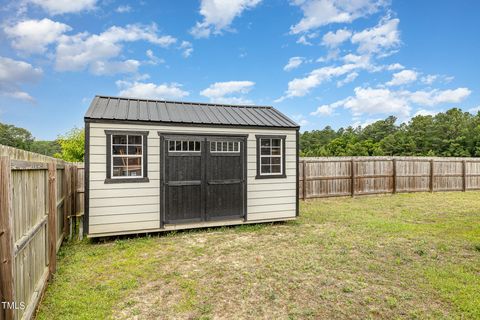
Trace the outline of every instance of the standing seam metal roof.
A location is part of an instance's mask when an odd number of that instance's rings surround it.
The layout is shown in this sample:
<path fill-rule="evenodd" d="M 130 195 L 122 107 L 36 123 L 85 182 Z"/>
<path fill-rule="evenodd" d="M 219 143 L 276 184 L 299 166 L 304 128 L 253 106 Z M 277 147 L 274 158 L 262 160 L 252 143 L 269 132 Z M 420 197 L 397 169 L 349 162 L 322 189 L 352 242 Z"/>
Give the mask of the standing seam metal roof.
<path fill-rule="evenodd" d="M 142 121 L 166 123 L 201 124 L 222 125 L 249 126 L 257 126 L 291 128 L 296 128 L 300 127 L 296 123 L 274 108 L 270 106 L 254 106 L 217 104 L 141 99 L 120 97 L 100 96 L 95 96 L 90 106 L 85 115 L 85 119 Z"/>

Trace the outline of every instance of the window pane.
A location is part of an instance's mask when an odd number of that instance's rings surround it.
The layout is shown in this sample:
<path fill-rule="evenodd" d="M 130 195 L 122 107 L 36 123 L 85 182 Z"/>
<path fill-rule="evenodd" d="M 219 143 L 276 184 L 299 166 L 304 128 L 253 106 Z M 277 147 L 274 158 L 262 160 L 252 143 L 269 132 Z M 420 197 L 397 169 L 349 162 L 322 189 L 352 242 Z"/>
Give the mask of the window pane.
<path fill-rule="evenodd" d="M 262 165 L 261 168 L 261 173 L 271 173 L 270 168 L 271 170 L 271 166 L 269 165 Z"/>
<path fill-rule="evenodd" d="M 189 149 L 187 150 L 191 151 L 194 151 L 195 149 L 194 145 L 194 141 L 189 141 Z"/>
<path fill-rule="evenodd" d="M 128 154 L 131 155 L 141 155 L 142 153 L 142 146 L 129 146 L 128 149 Z"/>
<path fill-rule="evenodd" d="M 281 173 L 281 172 L 280 168 L 281 169 L 280 165 L 272 165 L 271 168 L 271 172 L 274 173 Z"/>
<path fill-rule="evenodd" d="M 280 143 L 281 139 L 272 139 L 272 146 L 276 146 L 279 147 L 280 145 Z"/>
<path fill-rule="evenodd" d="M 126 165 L 127 161 L 126 163 L 126 158 L 124 157 L 113 157 L 113 166 L 122 166 Z"/>
<path fill-rule="evenodd" d="M 239 142 L 235 142 L 234 145 L 234 151 L 237 152 L 239 151 Z"/>
<path fill-rule="evenodd" d="M 175 151 L 175 141 L 169 141 L 169 151 Z"/>
<path fill-rule="evenodd" d="M 225 152 L 228 150 L 228 142 L 223 142 L 222 145 L 223 143 L 222 147 L 222 151 Z"/>
<path fill-rule="evenodd" d="M 272 147 L 271 154 L 274 155 L 281 155 L 280 151 L 280 147 Z"/>
<path fill-rule="evenodd" d="M 130 169 L 128 171 L 128 175 L 131 176 L 141 176 L 141 170 L 140 168 L 138 169 L 132 169 L 134 170 Z"/>
<path fill-rule="evenodd" d="M 216 150 L 216 142 L 210 142 L 211 151 L 215 152 Z"/>
<path fill-rule="evenodd" d="M 200 141 L 195 141 L 195 151 L 201 151 L 201 148 Z"/>
<path fill-rule="evenodd" d="M 141 165 L 141 157 L 129 157 L 128 160 L 128 166 L 129 170 L 133 168 L 139 168 Z"/>
<path fill-rule="evenodd" d="M 183 141 L 182 144 L 182 151 L 188 151 L 188 141 Z"/>
<path fill-rule="evenodd" d="M 127 168 L 126 166 L 123 166 L 119 167 L 113 167 L 113 170 L 112 175 L 115 176 L 127 176 Z"/>
<path fill-rule="evenodd" d="M 281 157 L 271 157 L 273 158 L 269 158 L 271 159 L 271 163 L 273 164 L 280 165 L 281 161 Z"/>
<path fill-rule="evenodd" d="M 270 163 L 270 159 L 272 158 L 268 157 L 262 157 L 261 160 L 261 164 L 264 165 L 269 165 Z"/>
<path fill-rule="evenodd" d="M 176 149 L 174 150 L 178 151 L 181 151 L 181 141 L 175 141 L 176 145 Z"/>
<path fill-rule="evenodd" d="M 113 135 L 112 138 L 112 143 L 115 144 L 126 144 L 127 141 L 126 136 L 127 135 Z"/>
<path fill-rule="evenodd" d="M 229 142 L 228 145 L 228 151 L 231 151 L 229 152 L 233 151 L 233 142 Z"/>
<path fill-rule="evenodd" d="M 270 155 L 271 153 L 271 148 L 269 147 L 262 147 L 261 150 L 261 155 Z"/>
<path fill-rule="evenodd" d="M 116 155 L 125 155 L 126 153 L 126 146 L 113 146 L 112 151 L 113 149 L 113 154 Z"/>
<path fill-rule="evenodd" d="M 268 146 L 268 148 L 271 144 L 269 143 L 271 142 L 270 139 L 260 139 L 261 145 L 262 146 Z"/>
<path fill-rule="evenodd" d="M 128 143 L 131 144 L 142 144 L 142 136 L 137 136 L 129 135 L 128 138 Z"/>

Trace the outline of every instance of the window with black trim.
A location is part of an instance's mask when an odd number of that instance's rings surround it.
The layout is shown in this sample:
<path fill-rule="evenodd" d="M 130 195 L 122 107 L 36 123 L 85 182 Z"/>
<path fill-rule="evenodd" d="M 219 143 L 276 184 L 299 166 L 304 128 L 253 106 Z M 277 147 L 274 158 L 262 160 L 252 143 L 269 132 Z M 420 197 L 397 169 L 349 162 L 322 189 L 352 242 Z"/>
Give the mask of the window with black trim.
<path fill-rule="evenodd" d="M 285 136 L 257 136 L 257 178 L 281 178 L 286 177 L 285 172 Z"/>
<path fill-rule="evenodd" d="M 211 141 L 210 144 L 210 151 L 213 153 L 239 153 L 240 151 L 240 142 L 238 141 Z"/>
<path fill-rule="evenodd" d="M 147 166 L 147 138 L 148 132 L 133 132 L 111 131 L 106 130 L 107 140 L 107 177 L 105 181 L 107 183 L 124 182 L 141 182 L 148 181 Z"/>
<path fill-rule="evenodd" d="M 184 140 L 169 140 L 168 143 L 168 148 L 169 152 L 201 152 L 201 145 L 200 141 Z"/>

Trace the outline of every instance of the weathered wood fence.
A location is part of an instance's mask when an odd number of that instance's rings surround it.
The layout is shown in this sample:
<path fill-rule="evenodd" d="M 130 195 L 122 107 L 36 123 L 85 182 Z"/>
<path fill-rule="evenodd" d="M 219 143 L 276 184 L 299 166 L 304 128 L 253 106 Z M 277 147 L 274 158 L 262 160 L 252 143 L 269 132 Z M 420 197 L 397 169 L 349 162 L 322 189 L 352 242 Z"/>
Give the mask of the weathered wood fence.
<path fill-rule="evenodd" d="M 407 192 L 463 191 L 480 189 L 480 158 L 450 158 L 428 157 L 326 157 L 322 158 L 301 158 L 299 165 L 299 197 L 303 199 L 342 196 L 352 196 L 372 194 Z"/>
<path fill-rule="evenodd" d="M 73 222 L 77 220 L 76 216 L 83 212 L 83 197 L 79 196 L 83 189 L 83 165 L 69 163 L 56 159 L 0 145 L 0 294 L 1 298 L 0 313 L 0 320 L 19 319 L 31 319 L 47 283 L 56 269 L 56 254 L 65 238 L 71 236 L 75 231 Z"/>

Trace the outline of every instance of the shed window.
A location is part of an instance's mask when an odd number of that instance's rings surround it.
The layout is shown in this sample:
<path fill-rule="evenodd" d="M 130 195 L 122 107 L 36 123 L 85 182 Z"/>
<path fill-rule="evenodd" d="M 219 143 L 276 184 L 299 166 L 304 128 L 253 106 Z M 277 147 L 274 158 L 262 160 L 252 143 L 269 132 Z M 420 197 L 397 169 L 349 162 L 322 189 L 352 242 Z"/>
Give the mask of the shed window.
<path fill-rule="evenodd" d="M 177 140 L 171 140 L 167 143 L 169 143 L 169 152 L 201 152 L 201 145 L 200 141 Z"/>
<path fill-rule="evenodd" d="M 285 177 L 285 136 L 257 136 L 257 178 L 274 178 Z"/>
<path fill-rule="evenodd" d="M 133 182 L 148 181 L 147 174 L 147 148 L 147 136 L 148 132 L 123 132 L 119 131 L 112 132 L 106 130 L 107 138 L 107 176 L 106 183 L 119 182 Z"/>
<path fill-rule="evenodd" d="M 143 136 L 139 135 L 112 135 L 112 177 L 142 177 L 143 175 L 142 171 L 143 153 L 143 145 L 142 147 Z"/>
<path fill-rule="evenodd" d="M 210 144 L 210 151 L 213 153 L 222 153 L 226 152 L 231 153 L 239 153 L 240 151 L 240 142 L 236 141 L 211 141 Z"/>

